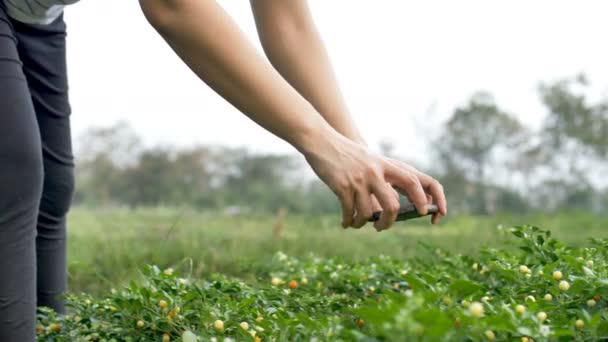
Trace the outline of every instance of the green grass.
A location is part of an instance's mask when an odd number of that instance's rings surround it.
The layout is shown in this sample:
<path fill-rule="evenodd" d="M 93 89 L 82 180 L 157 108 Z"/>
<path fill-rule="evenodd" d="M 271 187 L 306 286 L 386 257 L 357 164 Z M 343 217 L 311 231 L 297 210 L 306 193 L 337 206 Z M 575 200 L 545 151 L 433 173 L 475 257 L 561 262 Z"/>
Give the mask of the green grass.
<path fill-rule="evenodd" d="M 359 230 L 342 230 L 338 224 L 339 217 L 317 217 L 287 216 L 282 237 L 273 236 L 274 216 L 248 216 L 230 217 L 209 213 L 200 213 L 187 210 L 162 209 L 130 210 L 91 210 L 75 208 L 69 216 L 69 284 L 71 292 L 85 292 L 104 295 L 110 288 L 117 288 L 138 277 L 138 273 L 147 263 L 169 268 L 191 258 L 194 266 L 193 277 L 203 278 L 208 274 L 217 272 L 255 282 L 257 277 L 251 270 L 267 263 L 278 250 L 295 257 L 303 257 L 313 254 L 320 257 L 336 257 L 355 262 L 381 254 L 400 259 L 429 255 L 429 251 L 424 245 L 439 247 L 452 252 L 471 254 L 484 247 L 504 246 L 504 238 L 496 230 L 501 225 L 505 228 L 521 224 L 530 224 L 551 230 L 556 238 L 573 247 L 585 245 L 589 237 L 608 238 L 608 217 L 591 216 L 583 213 L 568 213 L 522 217 L 502 216 L 485 218 L 461 216 L 448 218 L 434 228 L 421 219 L 399 224 L 389 231 L 377 233 L 369 226 Z"/>
<path fill-rule="evenodd" d="M 486 248 L 467 256 L 432 247 L 409 260 L 385 256 L 376 256 L 357 261 L 346 247 L 352 243 L 337 235 L 324 246 L 320 244 L 310 248 L 332 254 L 328 246 L 334 244 L 336 252 L 348 254 L 342 257 L 296 257 L 283 253 L 256 252 L 262 262 L 235 270 L 255 280 L 208 272 L 192 275 L 192 263 L 182 263 L 166 269 L 152 266 L 137 268 L 144 273 L 140 281 L 99 296 L 81 294 L 68 296 L 69 315 L 60 316 L 45 308 L 39 310 L 37 325 L 38 339 L 46 341 L 97 341 L 101 342 L 170 341 L 198 342 L 203 341 L 242 341 L 265 342 L 302 341 L 447 341 L 599 341 L 608 339 L 608 239 L 597 239 L 583 243 L 586 247 L 571 248 L 553 237 L 551 232 L 525 225 L 521 227 L 489 230 L 499 248 Z M 224 239 L 227 232 L 210 230 L 205 234 Z M 459 238 L 448 237 L 440 241 L 452 247 Z M 313 242 L 314 228 L 302 235 Z M 474 232 L 466 231 L 470 244 L 475 244 Z M 375 249 L 394 242 L 373 242 Z M 239 255 L 236 244 L 225 251 Z M 583 241 L 568 233 L 575 245 Z M 283 247 L 297 242 L 276 243 Z M 421 235 L 409 235 L 413 239 L 422 239 Z M 114 269 L 121 269 L 118 259 Z M 328 231 L 318 235 L 335 234 Z M 243 247 L 248 242 L 240 239 Z"/>

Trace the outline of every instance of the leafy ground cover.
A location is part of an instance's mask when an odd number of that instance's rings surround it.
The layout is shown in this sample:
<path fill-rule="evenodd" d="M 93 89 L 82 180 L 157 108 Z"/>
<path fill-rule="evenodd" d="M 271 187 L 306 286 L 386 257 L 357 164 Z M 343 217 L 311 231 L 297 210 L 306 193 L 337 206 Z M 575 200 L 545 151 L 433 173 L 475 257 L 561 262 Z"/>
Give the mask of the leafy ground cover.
<path fill-rule="evenodd" d="M 209 272 L 202 277 L 192 275 L 196 265 L 186 262 L 165 269 L 150 265 L 144 270 L 142 280 L 100 296 L 69 294 L 70 315 L 60 317 L 47 310 L 40 310 L 38 324 L 39 341 L 310 341 L 391 341 L 404 340 L 437 341 L 594 341 L 608 338 L 608 272 L 606 268 L 608 239 L 592 239 L 583 247 L 569 247 L 553 238 L 549 232 L 530 226 L 513 227 L 492 231 L 506 242 L 505 247 L 484 249 L 469 255 L 454 254 L 443 249 L 428 246 L 425 257 L 404 259 L 391 256 L 379 256 L 358 260 L 309 256 L 295 257 L 278 252 L 269 263 L 252 265 L 253 280 Z"/>

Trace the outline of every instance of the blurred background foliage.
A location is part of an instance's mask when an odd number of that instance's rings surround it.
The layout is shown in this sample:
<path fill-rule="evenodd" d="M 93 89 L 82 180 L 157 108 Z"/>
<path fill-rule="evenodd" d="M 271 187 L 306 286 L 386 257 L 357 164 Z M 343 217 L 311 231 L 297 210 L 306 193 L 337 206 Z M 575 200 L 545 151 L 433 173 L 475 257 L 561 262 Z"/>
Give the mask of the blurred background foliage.
<path fill-rule="evenodd" d="M 452 214 L 493 215 L 498 213 L 523 214 L 564 210 L 581 210 L 602 215 L 608 208 L 608 162 L 608 98 L 591 101 L 588 94 L 589 84 L 584 75 L 543 84 L 538 87 L 539 99 L 546 110 L 545 120 L 539 128 L 528 127 L 514 115 L 499 108 L 491 94 L 484 92 L 473 94 L 465 104 L 455 109 L 434 136 L 428 136 L 427 144 L 432 152 L 427 166 L 415 160 L 405 160 L 429 173 L 441 181 L 446 190 Z M 260 154 L 247 149 L 221 146 L 202 146 L 179 148 L 162 146 L 144 147 L 136 131 L 124 122 L 110 127 L 92 128 L 79 140 L 76 204 L 83 207 L 127 207 L 187 207 L 197 209 L 219 209 L 228 213 L 274 213 L 283 207 L 291 213 L 306 214 L 338 213 L 339 207 L 333 194 L 311 174 L 301 157 L 294 155 Z M 397 158 L 395 144 L 387 141 L 378 146 L 382 153 Z"/>

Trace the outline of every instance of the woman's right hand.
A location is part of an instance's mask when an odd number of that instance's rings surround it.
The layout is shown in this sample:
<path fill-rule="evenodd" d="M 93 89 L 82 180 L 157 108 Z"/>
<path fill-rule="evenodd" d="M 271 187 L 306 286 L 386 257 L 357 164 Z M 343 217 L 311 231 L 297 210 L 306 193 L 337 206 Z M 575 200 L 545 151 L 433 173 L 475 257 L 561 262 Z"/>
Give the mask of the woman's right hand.
<path fill-rule="evenodd" d="M 331 132 L 317 140 L 317 147 L 304 152 L 307 161 L 320 179 L 327 184 L 340 200 L 342 207 L 342 226 L 346 228 L 351 227 L 360 228 L 371 218 L 374 210 L 374 197 L 382 208 L 382 213 L 379 220 L 374 225 L 378 231 L 388 229 L 395 221 L 400 207 L 398 196 L 393 188 L 405 195 L 416 207 L 421 215 L 426 215 L 426 204 L 433 203 L 438 206 L 439 212 L 433 216 L 432 222 L 437 224 L 439 217 L 447 215 L 447 204 L 443 189 L 438 181 L 403 162 L 375 154 L 365 147 L 350 140 L 335 132 Z"/>

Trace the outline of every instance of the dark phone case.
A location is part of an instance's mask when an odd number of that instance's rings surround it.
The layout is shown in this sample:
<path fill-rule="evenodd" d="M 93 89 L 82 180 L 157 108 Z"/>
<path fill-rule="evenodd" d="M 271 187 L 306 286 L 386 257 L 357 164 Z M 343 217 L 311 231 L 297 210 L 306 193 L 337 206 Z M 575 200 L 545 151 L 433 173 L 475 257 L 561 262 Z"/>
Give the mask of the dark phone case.
<path fill-rule="evenodd" d="M 417 218 L 421 217 L 413 203 L 409 203 L 401 207 L 398 214 L 396 221 L 403 221 Z M 438 207 L 433 204 L 426 204 L 427 211 L 427 215 L 431 215 L 438 212 Z M 371 222 L 377 221 L 380 217 L 381 211 L 375 212 L 369 220 Z"/>

